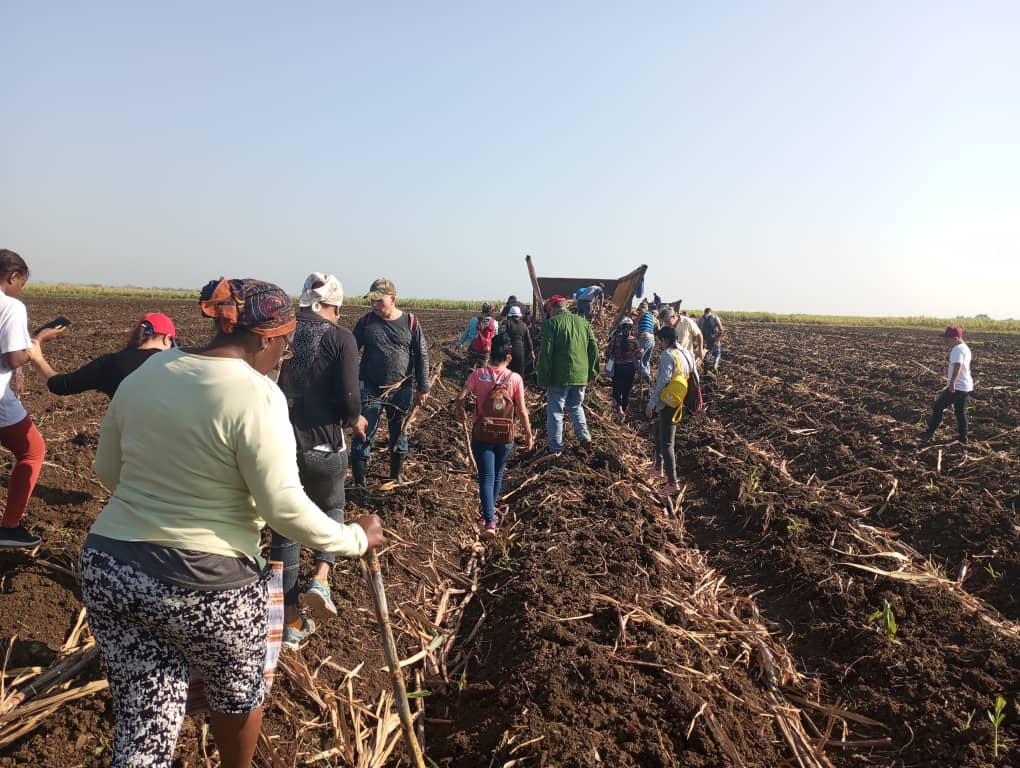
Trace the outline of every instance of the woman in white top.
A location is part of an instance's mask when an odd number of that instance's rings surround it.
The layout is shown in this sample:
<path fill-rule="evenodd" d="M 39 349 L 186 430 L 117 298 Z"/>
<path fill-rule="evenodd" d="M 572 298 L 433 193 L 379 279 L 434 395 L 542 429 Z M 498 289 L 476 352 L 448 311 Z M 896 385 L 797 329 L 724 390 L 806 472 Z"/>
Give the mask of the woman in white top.
<path fill-rule="evenodd" d="M 0 253 L 0 445 L 14 453 L 16 462 L 10 476 L 6 505 L 0 525 L 0 549 L 34 549 L 40 545 L 41 538 L 28 532 L 21 523 L 22 518 L 37 481 L 45 455 L 45 445 L 42 437 L 12 388 L 12 379 L 16 371 L 30 361 L 33 340 L 28 328 L 27 312 L 23 303 L 16 298 L 22 291 L 29 277 L 29 269 L 22 257 L 13 251 L 2 249 Z M 40 332 L 40 338 L 55 335 L 56 331 Z"/>

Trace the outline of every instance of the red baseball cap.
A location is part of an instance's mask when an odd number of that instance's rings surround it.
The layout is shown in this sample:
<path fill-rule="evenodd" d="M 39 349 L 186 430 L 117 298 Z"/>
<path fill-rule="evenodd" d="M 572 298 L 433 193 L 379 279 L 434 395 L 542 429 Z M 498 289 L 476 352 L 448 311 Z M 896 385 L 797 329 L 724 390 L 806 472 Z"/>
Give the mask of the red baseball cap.
<path fill-rule="evenodd" d="M 547 312 L 556 304 L 568 301 L 565 297 L 557 294 L 552 296 L 546 301 L 545 308 Z"/>
<path fill-rule="evenodd" d="M 963 338 L 963 331 L 962 327 L 958 326 L 948 326 L 945 330 L 942 335 L 945 338 Z"/>
<path fill-rule="evenodd" d="M 171 338 L 175 338 L 176 334 L 174 323 L 167 315 L 160 313 L 147 313 L 140 318 L 138 324 L 147 323 L 152 329 L 152 334 L 158 334 L 165 335 Z"/>

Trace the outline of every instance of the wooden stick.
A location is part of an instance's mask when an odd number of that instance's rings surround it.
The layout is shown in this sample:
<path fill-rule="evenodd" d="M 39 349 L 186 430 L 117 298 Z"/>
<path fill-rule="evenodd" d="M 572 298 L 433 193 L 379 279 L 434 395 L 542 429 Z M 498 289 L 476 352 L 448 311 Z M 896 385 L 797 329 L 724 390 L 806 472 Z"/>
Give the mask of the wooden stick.
<path fill-rule="evenodd" d="M 472 471 L 477 474 L 478 469 L 471 446 L 471 440 L 470 429 L 467 420 L 464 420 L 463 426 L 466 444 L 466 448 L 468 457 Z"/>
<path fill-rule="evenodd" d="M 366 570 L 366 580 L 369 591 L 372 596 L 383 644 L 384 653 L 390 672 L 397 709 L 409 754 L 415 768 L 426 768 L 422 751 L 416 736 L 403 674 L 399 661 L 390 623 L 389 614 L 378 558 L 374 549 L 370 549 L 363 557 Z"/>
<path fill-rule="evenodd" d="M 0 724 L 19 716 L 24 712 L 25 703 L 47 690 L 76 676 L 97 661 L 99 657 L 98 646 L 91 644 L 82 649 L 57 661 L 44 673 L 12 695 L 3 704 L 3 708 L 0 712 Z"/>
<path fill-rule="evenodd" d="M 409 435 L 411 426 L 419 408 L 417 398 L 412 403 L 405 416 L 402 430 L 397 442 L 398 444 Z M 434 386 L 440 375 L 444 366 L 440 362 L 428 380 L 429 391 Z"/>

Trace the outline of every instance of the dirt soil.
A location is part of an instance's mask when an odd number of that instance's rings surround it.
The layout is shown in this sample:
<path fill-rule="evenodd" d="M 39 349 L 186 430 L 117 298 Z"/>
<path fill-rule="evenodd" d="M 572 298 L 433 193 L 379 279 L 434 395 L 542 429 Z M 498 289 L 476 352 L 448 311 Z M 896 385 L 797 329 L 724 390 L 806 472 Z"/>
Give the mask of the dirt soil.
<path fill-rule="evenodd" d="M 405 668 L 428 758 L 441 766 L 1020 766 L 1020 604 L 1019 599 L 1020 395 L 1017 376 L 1020 336 L 970 337 L 976 382 L 969 446 L 952 442 L 952 413 L 934 445 L 918 445 L 919 425 L 944 379 L 945 354 L 933 334 L 912 331 L 742 324 L 728 329 L 719 376 L 705 378 L 706 411 L 681 423 L 677 444 L 683 495 L 664 505 L 643 467 L 650 440 L 637 396 L 625 425 L 614 423 L 605 381 L 589 389 L 588 408 L 596 449 L 582 453 L 567 429 L 569 450 L 558 459 L 545 456 L 545 413 L 536 391 L 529 392 L 538 444 L 532 453 L 516 450 L 507 473 L 501 537 L 486 547 L 477 542 L 477 493 L 452 401 L 469 371 L 449 348 L 471 315 L 424 309 L 418 313 L 442 373 L 412 432 L 407 485 L 386 485 L 384 444 L 377 445 L 368 491 L 349 491 L 348 516 L 370 511 L 383 515 L 391 541 L 380 557 L 401 658 L 419 657 Z M 25 521 L 45 539 L 38 556 L 0 555 L 0 652 L 10 650 L 5 669 L 49 665 L 57 656 L 81 611 L 74 564 L 89 527 L 108 495 L 90 471 L 107 400 L 101 394 L 54 398 L 29 370 L 24 401 L 47 442 L 48 455 Z M 389 685 L 370 599 L 357 563 L 338 563 L 332 582 L 341 618 L 322 627 L 299 653 L 289 655 L 268 701 L 258 766 L 348 766 L 377 754 L 377 765 L 406 764 L 386 697 Z M 27 301 L 33 323 L 64 313 L 74 328 L 46 346 L 54 368 L 67 371 L 122 344 L 133 322 L 145 311 L 165 311 L 176 320 L 183 345 L 205 342 L 211 328 L 190 303 Z M 69 702 L 0 752 L 0 768 L 108 766 L 114 722 L 106 690 Z M 199 722 L 186 721 L 174 766 L 219 765 Z M 997 694 L 1008 701 L 996 759 L 988 716 Z M 898 626 L 894 637 L 868 618 L 888 601 Z M 103 677 L 95 665 L 70 687 Z M 348 309 L 342 322 L 352 324 L 359 310 Z"/>

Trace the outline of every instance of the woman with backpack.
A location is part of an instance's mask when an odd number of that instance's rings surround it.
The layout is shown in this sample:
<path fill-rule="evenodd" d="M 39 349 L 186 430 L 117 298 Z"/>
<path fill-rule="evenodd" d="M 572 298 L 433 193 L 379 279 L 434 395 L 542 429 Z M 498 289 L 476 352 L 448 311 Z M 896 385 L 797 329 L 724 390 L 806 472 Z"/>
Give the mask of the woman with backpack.
<path fill-rule="evenodd" d="M 625 421 L 637 367 L 641 357 L 641 351 L 633 333 L 633 319 L 626 315 L 612 335 L 607 350 L 607 360 L 612 360 L 613 399 L 617 409 L 617 415 L 621 421 Z"/>
<path fill-rule="evenodd" d="M 466 419 L 465 403 L 469 394 L 474 394 L 476 405 L 472 419 L 473 426 L 471 448 L 477 466 L 479 489 L 482 513 L 483 537 L 490 540 L 496 536 L 495 503 L 500 494 L 506 464 L 513 447 L 514 432 L 513 423 L 515 418 L 521 422 L 528 451 L 535 444 L 524 396 L 525 389 L 522 377 L 508 368 L 512 355 L 512 344 L 504 333 L 492 339 L 491 364 L 474 370 L 468 378 L 456 401 L 456 406 L 462 421 Z"/>
<path fill-rule="evenodd" d="M 517 306 L 512 306 L 508 312 L 505 329 L 511 344 L 512 358 L 508 368 L 523 378 L 526 374 L 529 367 L 534 368 L 534 349 L 528 324 L 523 317 L 522 310 Z"/>
<path fill-rule="evenodd" d="M 676 424 L 674 418 L 678 407 L 666 403 L 662 396 L 668 385 L 675 379 L 682 378 L 685 392 L 687 379 L 695 369 L 694 359 L 688 351 L 676 346 L 677 332 L 672 326 L 665 326 L 655 331 L 660 351 L 658 375 L 645 410 L 646 417 L 655 419 L 654 431 L 655 439 L 653 464 L 646 469 L 648 474 L 661 478 L 664 474 L 666 483 L 658 489 L 659 494 L 669 495 L 680 490 L 676 469 L 675 446 Z"/>
<path fill-rule="evenodd" d="M 458 350 L 467 343 L 468 347 L 468 361 L 473 368 L 486 365 L 489 359 L 492 340 L 499 330 L 498 322 L 492 318 L 493 307 L 491 303 L 485 302 L 482 306 L 479 315 L 471 319 L 467 327 L 455 346 Z"/>

